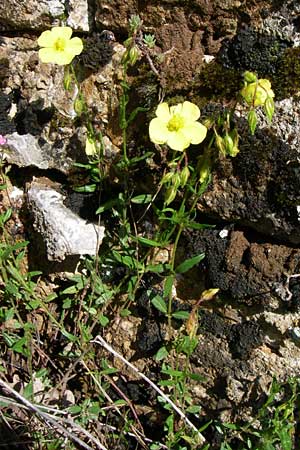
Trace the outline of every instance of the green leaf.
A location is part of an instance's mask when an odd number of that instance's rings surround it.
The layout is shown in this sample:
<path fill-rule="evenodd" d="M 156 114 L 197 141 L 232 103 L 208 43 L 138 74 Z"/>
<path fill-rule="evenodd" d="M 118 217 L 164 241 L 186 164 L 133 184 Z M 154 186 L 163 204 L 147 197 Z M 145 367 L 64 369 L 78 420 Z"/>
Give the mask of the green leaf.
<path fill-rule="evenodd" d="M 66 337 L 69 341 L 74 342 L 76 342 L 77 338 L 77 337 L 72 334 L 68 332 L 64 329 L 61 329 L 61 331 L 62 335 Z"/>
<path fill-rule="evenodd" d="M 184 273 L 186 272 L 196 265 L 202 260 L 204 259 L 205 255 L 204 253 L 203 253 L 191 258 L 190 258 L 186 260 L 178 266 L 177 267 L 175 270 L 176 273 Z"/>
<path fill-rule="evenodd" d="M 161 245 L 161 243 L 157 241 L 142 237 L 133 237 L 131 238 L 135 241 L 137 241 L 144 245 L 154 247 L 160 247 Z"/>
<path fill-rule="evenodd" d="M 282 450 L 291 450 L 292 448 L 292 441 L 291 437 L 289 433 L 286 429 L 283 429 L 278 432 L 278 434 L 280 439 L 281 445 Z"/>
<path fill-rule="evenodd" d="M 190 413 L 195 414 L 199 413 L 201 409 L 201 406 L 197 405 L 193 405 L 189 406 L 186 410 L 186 412 Z"/>
<path fill-rule="evenodd" d="M 96 214 L 100 214 L 107 210 L 108 210 L 115 206 L 120 202 L 119 198 L 114 198 L 116 199 L 112 199 L 106 202 L 102 205 L 96 210 Z"/>
<path fill-rule="evenodd" d="M 167 314 L 167 306 L 164 300 L 160 295 L 157 295 L 151 299 L 151 303 L 160 311 L 165 314 Z"/>
<path fill-rule="evenodd" d="M 141 156 L 138 156 L 130 159 L 129 164 L 129 166 L 131 166 L 137 163 L 153 156 L 154 154 L 153 152 L 149 151 L 145 153 Z"/>
<path fill-rule="evenodd" d="M 171 267 L 167 264 L 158 264 L 154 265 L 148 265 L 146 268 L 146 272 L 159 273 L 163 273 L 164 271 L 169 269 Z"/>
<path fill-rule="evenodd" d="M 48 295 L 44 298 L 44 302 L 47 303 L 51 302 L 52 301 L 58 297 L 59 296 L 55 293 L 52 293 Z"/>
<path fill-rule="evenodd" d="M 33 383 L 31 382 L 29 382 L 25 387 L 23 391 L 23 394 L 26 399 L 32 399 L 33 395 Z"/>
<path fill-rule="evenodd" d="M 172 369 L 167 367 L 168 368 L 164 368 L 160 371 L 164 374 L 165 374 L 178 378 L 184 378 L 185 375 L 183 371 L 177 370 Z"/>
<path fill-rule="evenodd" d="M 77 286 L 71 286 L 67 288 L 62 291 L 61 294 L 67 295 L 70 294 L 76 294 L 78 291 L 79 290 Z"/>
<path fill-rule="evenodd" d="M 155 360 L 158 361 L 160 361 L 166 358 L 169 354 L 169 353 L 166 347 L 164 346 L 160 348 L 157 352 L 155 356 Z"/>
<path fill-rule="evenodd" d="M 69 412 L 72 414 L 78 414 L 80 413 L 82 409 L 81 406 L 77 405 L 72 405 L 74 406 L 70 406 L 68 409 L 68 413 Z"/>
<path fill-rule="evenodd" d="M 166 278 L 164 286 L 164 297 L 168 298 L 172 290 L 173 285 L 174 281 L 174 275 L 170 275 Z"/>
<path fill-rule="evenodd" d="M 114 250 L 113 249 L 112 253 L 115 259 L 120 263 L 126 266 L 131 269 L 139 268 L 140 269 L 143 267 L 141 263 L 134 258 L 128 255 L 123 255 L 118 252 Z"/>
<path fill-rule="evenodd" d="M 13 209 L 9 208 L 1 215 L 1 221 L 3 224 L 7 221 L 8 221 L 12 214 L 12 210 Z"/>
<path fill-rule="evenodd" d="M 121 310 L 120 315 L 122 317 L 127 317 L 131 315 L 132 314 L 130 310 L 126 309 L 122 309 L 124 310 Z"/>
<path fill-rule="evenodd" d="M 254 109 L 253 109 L 249 111 L 247 119 L 251 134 L 253 135 L 255 132 L 257 124 L 257 115 Z"/>
<path fill-rule="evenodd" d="M 180 320 L 187 320 L 189 317 L 190 313 L 187 311 L 177 311 L 172 314 L 173 319 L 174 318 Z"/>
<path fill-rule="evenodd" d="M 195 222 L 192 221 L 188 222 L 186 226 L 187 228 L 198 229 L 215 228 L 215 225 L 206 224 L 202 224 Z"/>
<path fill-rule="evenodd" d="M 102 327 L 104 327 L 108 325 L 109 323 L 109 318 L 106 316 L 102 314 L 99 317 L 99 322 Z"/>
<path fill-rule="evenodd" d="M 95 192 L 97 188 L 97 184 L 89 184 L 91 185 L 87 185 L 75 187 L 72 189 L 76 192 L 81 192 L 90 193 Z"/>
<path fill-rule="evenodd" d="M 151 202 L 152 200 L 152 195 L 150 194 L 143 194 L 136 196 L 131 199 L 131 202 L 137 204 L 146 204 Z"/>
<path fill-rule="evenodd" d="M 134 109 L 131 113 L 128 119 L 127 120 L 127 126 L 133 121 L 139 112 L 144 112 L 148 111 L 148 108 L 140 107 L 138 107 Z"/>

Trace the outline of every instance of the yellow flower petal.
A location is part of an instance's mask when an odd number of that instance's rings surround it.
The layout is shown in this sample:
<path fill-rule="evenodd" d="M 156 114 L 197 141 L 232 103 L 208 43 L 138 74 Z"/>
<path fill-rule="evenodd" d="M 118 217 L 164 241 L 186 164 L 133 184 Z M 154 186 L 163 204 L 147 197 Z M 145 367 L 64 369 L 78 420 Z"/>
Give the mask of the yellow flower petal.
<path fill-rule="evenodd" d="M 193 122 L 186 125 L 185 125 L 181 132 L 185 135 L 187 139 L 189 139 L 190 143 L 194 145 L 199 144 L 205 139 L 207 133 L 207 129 L 205 126 L 198 122 Z"/>
<path fill-rule="evenodd" d="M 72 35 L 72 28 L 68 27 L 53 27 L 51 30 L 52 33 L 55 38 L 56 39 L 61 38 L 69 41 Z"/>
<path fill-rule="evenodd" d="M 59 65 L 66 65 L 70 63 L 74 57 L 74 55 L 75 54 L 64 51 L 65 52 L 59 52 L 51 48 L 43 48 L 39 50 L 39 56 L 40 60 L 44 63 L 55 63 Z"/>
<path fill-rule="evenodd" d="M 180 115 L 182 114 L 182 110 L 183 104 L 181 103 L 170 107 L 170 111 L 171 115 L 176 115 L 174 114 Z"/>
<path fill-rule="evenodd" d="M 191 121 L 195 121 L 199 119 L 200 115 L 200 111 L 197 105 L 194 104 L 188 101 L 185 101 L 182 105 L 182 109 L 181 113 L 184 117 L 187 120 Z"/>
<path fill-rule="evenodd" d="M 38 45 L 41 47 L 51 47 L 54 43 L 56 39 L 56 38 L 51 32 L 51 30 L 49 30 L 42 32 L 42 33 L 38 39 Z"/>
<path fill-rule="evenodd" d="M 155 119 L 152 119 L 149 125 L 149 133 L 150 139 L 153 143 L 160 144 L 164 144 L 167 140 L 170 133 L 169 132 L 165 122 L 158 118 L 153 118 Z"/>
<path fill-rule="evenodd" d="M 76 55 L 78 55 L 82 52 L 83 48 L 83 44 L 81 39 L 77 37 L 75 37 L 68 41 L 66 47 L 66 51 L 73 53 L 74 57 Z"/>
<path fill-rule="evenodd" d="M 163 122 L 168 122 L 171 117 L 170 112 L 170 110 L 168 104 L 165 102 L 164 102 L 159 105 L 158 106 L 156 110 L 156 116 Z"/>
<path fill-rule="evenodd" d="M 169 147 L 174 150 L 178 151 L 182 151 L 186 149 L 190 144 L 190 140 L 180 131 L 176 131 L 178 132 L 169 132 L 169 134 L 168 138 L 166 142 Z"/>
<path fill-rule="evenodd" d="M 87 156 L 92 156 L 96 154 L 97 154 L 97 145 L 95 141 L 91 138 L 87 137 L 86 142 L 85 148 L 85 152 Z"/>

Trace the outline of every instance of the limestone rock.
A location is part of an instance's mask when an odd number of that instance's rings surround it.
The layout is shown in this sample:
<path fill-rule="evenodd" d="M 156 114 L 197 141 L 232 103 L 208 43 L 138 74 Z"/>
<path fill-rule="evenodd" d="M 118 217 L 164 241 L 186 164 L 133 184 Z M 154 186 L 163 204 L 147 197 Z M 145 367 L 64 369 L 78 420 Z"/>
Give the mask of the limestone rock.
<path fill-rule="evenodd" d="M 41 27 L 45 27 L 53 25 L 55 19 L 61 18 L 65 12 L 65 0 L 28 0 L 24 1 L 16 0 L 2 0 L 0 7 L 0 29 L 4 30 L 15 29 L 23 30 L 26 29 L 40 29 Z"/>
<path fill-rule="evenodd" d="M 89 223 L 79 217 L 66 207 L 63 203 L 64 197 L 60 192 L 49 185 L 49 181 L 45 180 L 39 181 L 35 180 L 30 185 L 27 194 L 29 210 L 33 216 L 33 227 L 42 237 L 45 243 L 48 261 L 62 261 L 69 255 L 94 255 L 96 254 L 104 236 L 104 227 Z"/>
<path fill-rule="evenodd" d="M 68 0 L 68 17 L 66 23 L 69 26 L 74 30 L 86 31 L 90 31 L 90 27 L 89 23 L 91 18 L 89 16 L 88 0 Z"/>

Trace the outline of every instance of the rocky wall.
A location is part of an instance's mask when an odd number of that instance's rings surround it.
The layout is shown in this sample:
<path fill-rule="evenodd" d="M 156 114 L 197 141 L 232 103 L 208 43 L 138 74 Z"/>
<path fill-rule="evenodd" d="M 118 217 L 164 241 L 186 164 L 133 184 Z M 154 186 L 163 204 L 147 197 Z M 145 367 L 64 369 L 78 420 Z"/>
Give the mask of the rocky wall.
<path fill-rule="evenodd" d="M 143 116 L 148 120 L 159 100 L 158 94 L 168 100 L 177 95 L 194 101 L 203 107 L 204 115 L 232 100 L 240 86 L 241 75 L 244 70 L 253 70 L 273 81 L 276 99 L 276 114 L 271 126 L 261 117 L 255 137 L 249 134 L 242 111 L 237 112 L 235 119 L 241 135 L 240 153 L 235 159 L 218 161 L 215 166 L 212 183 L 197 206 L 201 217 L 218 226 L 212 231 L 186 233 L 182 241 L 191 256 L 204 250 L 207 259 L 196 270 L 193 281 L 183 278 L 178 285 L 178 300 L 190 305 L 197 299 L 193 296 L 180 298 L 180 283 L 191 283 L 219 289 L 227 300 L 203 306 L 201 314 L 200 342 L 193 360 L 194 369 L 209 378 L 201 391 L 195 386 L 195 392 L 208 408 L 215 408 L 228 421 L 233 419 L 232 405 L 242 405 L 247 416 L 249 399 L 245 393 L 255 388 L 255 398 L 265 391 L 273 376 L 286 379 L 300 371 L 300 352 L 297 334 L 299 319 L 300 225 L 300 121 L 299 112 L 300 66 L 296 59 L 299 55 L 300 31 L 300 8 L 297 1 L 195 0 L 128 1 L 118 0 L 64 0 L 32 1 L 2 0 L 0 8 L 0 134 L 6 136 L 5 158 L 16 170 L 25 170 L 26 189 L 32 190 L 32 173 L 38 177 L 67 179 L 74 162 L 87 162 L 84 147 L 86 130 L 74 110 L 75 89 L 67 93 L 63 88 L 64 68 L 39 62 L 37 38 L 42 31 L 59 24 L 67 24 L 84 40 L 85 48 L 76 65 L 88 106 L 92 113 L 94 126 L 103 132 L 107 159 L 113 162 L 121 144 L 121 132 L 118 126 L 118 117 L 123 41 L 127 37 L 128 21 L 132 14 L 140 14 L 146 32 L 155 34 L 157 55 L 164 55 L 163 64 L 155 66 L 160 76 L 150 75 L 151 86 L 147 87 L 147 60 L 141 59 L 131 77 L 137 104 L 146 104 L 153 109 Z M 163 339 L 155 312 L 143 312 L 153 325 L 142 329 L 139 323 L 135 334 L 130 331 L 130 339 L 146 342 L 139 351 L 153 352 Z M 137 128 L 131 131 L 132 146 L 145 143 L 145 130 L 139 135 Z M 117 345 L 121 347 L 129 339 L 125 325 Z M 224 385 L 223 398 L 216 397 L 221 379 Z M 130 357 L 136 352 L 130 343 L 125 348 Z"/>

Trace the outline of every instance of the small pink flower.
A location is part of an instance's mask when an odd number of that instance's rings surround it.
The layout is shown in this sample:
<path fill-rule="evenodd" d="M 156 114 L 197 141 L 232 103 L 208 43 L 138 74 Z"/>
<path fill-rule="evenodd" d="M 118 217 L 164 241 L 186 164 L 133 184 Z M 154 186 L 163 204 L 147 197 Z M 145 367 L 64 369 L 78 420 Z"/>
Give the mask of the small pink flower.
<path fill-rule="evenodd" d="M 7 141 L 7 140 L 4 136 L 0 135 L 0 145 L 5 145 Z"/>

